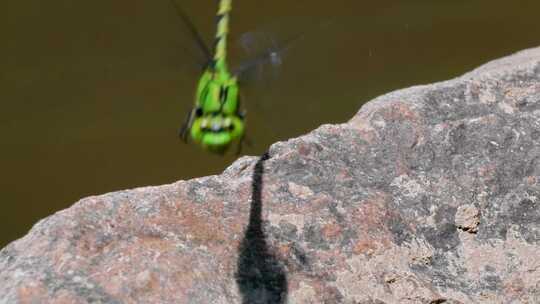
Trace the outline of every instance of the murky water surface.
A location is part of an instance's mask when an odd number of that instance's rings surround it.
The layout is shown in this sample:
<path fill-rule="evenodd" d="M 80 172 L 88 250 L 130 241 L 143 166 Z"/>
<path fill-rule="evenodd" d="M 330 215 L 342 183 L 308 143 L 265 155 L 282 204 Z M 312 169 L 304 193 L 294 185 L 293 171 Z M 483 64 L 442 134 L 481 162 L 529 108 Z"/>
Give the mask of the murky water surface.
<path fill-rule="evenodd" d="M 193 146 L 182 144 L 177 138 L 177 130 L 192 103 L 193 90 L 198 75 L 188 68 L 196 60 L 183 49 L 194 50 L 168 0 L 105 0 L 83 1 L 61 0 L 9 0 L 0 2 L 0 139 L 2 174 L 0 178 L 0 246 L 22 236 L 37 220 L 69 206 L 81 197 L 122 189 L 148 185 L 157 185 L 221 172 L 235 158 L 210 155 Z M 245 154 L 259 155 L 273 142 L 300 135 L 325 123 L 343 122 L 351 118 L 363 103 L 376 96 L 395 89 L 452 78 L 485 62 L 522 49 L 540 45 L 540 1 L 449 0 L 445 1 L 411 0 L 407 1 L 311 0 L 234 0 L 231 39 L 238 40 L 245 31 L 275 32 L 277 38 L 306 32 L 306 28 L 317 27 L 290 48 L 283 60 L 282 68 L 245 90 L 249 119 L 248 131 L 253 145 L 244 149 Z M 210 42 L 213 35 L 215 0 L 178 0 Z M 233 62 L 238 63 L 244 57 L 238 48 L 231 48 Z"/>

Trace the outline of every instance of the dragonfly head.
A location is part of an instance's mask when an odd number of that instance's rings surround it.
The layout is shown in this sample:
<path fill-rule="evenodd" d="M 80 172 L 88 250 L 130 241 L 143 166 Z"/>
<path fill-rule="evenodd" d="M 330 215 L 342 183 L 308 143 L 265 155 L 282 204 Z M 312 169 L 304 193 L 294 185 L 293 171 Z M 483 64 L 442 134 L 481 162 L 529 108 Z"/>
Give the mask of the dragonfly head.
<path fill-rule="evenodd" d="M 222 113 L 214 113 L 212 114 L 207 114 L 195 119 L 191 129 L 191 135 L 194 140 L 202 145 L 206 149 L 212 152 L 220 154 L 224 153 L 233 141 L 239 140 L 243 136 L 244 130 L 244 122 L 240 117 L 233 115 L 225 115 Z"/>

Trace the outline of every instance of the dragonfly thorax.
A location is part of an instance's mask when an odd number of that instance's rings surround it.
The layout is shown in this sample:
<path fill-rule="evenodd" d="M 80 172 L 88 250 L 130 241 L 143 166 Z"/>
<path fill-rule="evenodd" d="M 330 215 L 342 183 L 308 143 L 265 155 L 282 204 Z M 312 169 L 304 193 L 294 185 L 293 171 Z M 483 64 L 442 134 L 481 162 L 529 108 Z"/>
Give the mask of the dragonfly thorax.
<path fill-rule="evenodd" d="M 239 89 L 237 79 L 231 76 L 226 72 L 217 72 L 209 70 L 204 72 L 199 81 L 196 96 L 196 105 L 204 113 L 211 113 L 222 112 L 228 114 L 233 114 L 238 111 L 239 103 Z"/>

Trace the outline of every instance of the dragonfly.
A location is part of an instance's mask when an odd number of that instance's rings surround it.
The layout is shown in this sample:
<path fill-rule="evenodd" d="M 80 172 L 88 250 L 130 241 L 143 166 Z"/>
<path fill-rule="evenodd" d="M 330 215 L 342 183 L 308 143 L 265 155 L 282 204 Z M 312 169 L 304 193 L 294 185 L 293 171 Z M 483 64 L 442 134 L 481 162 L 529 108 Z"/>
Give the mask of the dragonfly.
<path fill-rule="evenodd" d="M 213 51 L 205 44 L 204 40 L 192 22 L 175 0 L 171 0 L 178 14 L 206 58 L 202 73 L 196 87 L 194 105 L 188 114 L 180 130 L 179 135 L 182 140 L 187 143 L 190 139 L 207 151 L 218 154 L 224 154 L 234 142 L 238 144 L 237 154 L 240 154 L 245 135 L 246 125 L 246 112 L 242 109 L 240 99 L 240 83 L 239 79 L 241 74 L 262 63 L 267 62 L 277 64 L 281 63 L 280 53 L 286 49 L 293 42 L 304 35 L 298 35 L 288 41 L 281 47 L 268 50 L 252 59 L 245 62 L 233 70 L 229 69 L 227 62 L 227 42 L 229 31 L 229 23 L 232 6 L 232 0 L 219 0 L 218 4 L 215 39 Z"/>

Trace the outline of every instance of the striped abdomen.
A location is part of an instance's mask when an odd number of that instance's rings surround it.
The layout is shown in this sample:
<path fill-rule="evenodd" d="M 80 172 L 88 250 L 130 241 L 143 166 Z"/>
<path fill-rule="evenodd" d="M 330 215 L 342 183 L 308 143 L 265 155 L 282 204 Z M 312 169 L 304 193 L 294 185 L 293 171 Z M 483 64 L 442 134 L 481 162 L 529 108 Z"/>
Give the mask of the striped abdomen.
<path fill-rule="evenodd" d="M 232 0 L 219 0 L 219 6 L 217 16 L 217 29 L 215 39 L 214 62 L 214 66 L 217 71 L 227 71 L 226 59 L 227 51 L 227 37 L 229 29 L 229 18 L 232 4 Z"/>

